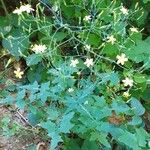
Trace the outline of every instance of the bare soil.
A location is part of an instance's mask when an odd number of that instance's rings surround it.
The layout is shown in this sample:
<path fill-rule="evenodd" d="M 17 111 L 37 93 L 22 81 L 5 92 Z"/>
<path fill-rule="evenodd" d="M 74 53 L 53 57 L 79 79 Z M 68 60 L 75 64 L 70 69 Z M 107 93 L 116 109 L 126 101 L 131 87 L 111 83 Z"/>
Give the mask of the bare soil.
<path fill-rule="evenodd" d="M 48 143 L 43 143 L 43 140 L 42 142 L 41 138 L 34 134 L 30 132 L 29 132 L 22 134 L 23 133 L 17 134 L 19 135 L 13 136 L 8 138 L 0 134 L 0 150 L 28 150 L 28 147 L 32 145 L 35 145 L 36 149 L 39 150 L 48 150 Z M 16 119 L 14 118 L 14 114 L 11 114 L 9 110 L 8 109 L 4 107 L 0 107 L 0 122 L 1 120 L 5 115 L 9 115 L 9 116 L 11 115 L 13 119 L 15 119 L 15 121 L 19 121 L 16 117 Z M 40 144 L 41 143 L 43 144 Z"/>

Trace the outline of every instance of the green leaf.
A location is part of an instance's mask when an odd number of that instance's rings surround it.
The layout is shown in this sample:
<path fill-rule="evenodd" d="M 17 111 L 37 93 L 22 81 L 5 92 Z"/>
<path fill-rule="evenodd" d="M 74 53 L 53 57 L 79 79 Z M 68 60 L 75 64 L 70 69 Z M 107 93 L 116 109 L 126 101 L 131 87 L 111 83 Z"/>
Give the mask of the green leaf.
<path fill-rule="evenodd" d="M 150 135 L 148 135 L 148 133 L 142 128 L 137 128 L 136 131 L 136 135 L 139 145 L 139 146 L 144 147 L 146 147 L 147 141 L 149 139 Z"/>
<path fill-rule="evenodd" d="M 33 114 L 34 113 L 29 113 L 27 117 L 28 117 L 29 122 L 34 126 L 38 124 L 40 122 L 40 118 L 39 113 Z"/>
<path fill-rule="evenodd" d="M 39 99 L 44 103 L 45 103 L 47 99 L 50 95 L 49 86 L 50 86 L 50 82 L 45 82 L 47 83 L 42 83 L 41 86 L 39 93 L 37 95 L 38 100 Z"/>
<path fill-rule="evenodd" d="M 14 30 L 11 34 L 11 36 L 7 36 L 9 37 L 3 39 L 2 42 L 3 47 L 7 49 L 8 49 L 9 52 L 18 59 L 20 55 L 21 57 L 27 50 L 29 46 L 29 37 L 24 33 L 20 30 L 16 30 L 18 29 Z"/>
<path fill-rule="evenodd" d="M 146 91 L 145 89 L 141 96 L 143 100 L 148 101 L 150 101 L 150 89 L 147 88 Z"/>
<path fill-rule="evenodd" d="M 58 32 L 54 34 L 53 38 L 58 42 L 62 41 L 67 35 L 67 33 L 62 32 Z"/>
<path fill-rule="evenodd" d="M 132 107 L 135 114 L 139 116 L 143 115 L 145 113 L 145 109 L 140 102 L 140 101 L 135 98 L 132 97 L 130 100 L 131 107 Z"/>
<path fill-rule="evenodd" d="M 46 122 L 42 122 L 41 121 L 40 126 L 48 131 L 48 135 L 49 134 L 53 133 L 56 129 L 56 127 L 55 123 L 54 123 L 49 120 Z"/>
<path fill-rule="evenodd" d="M 102 78 L 102 83 L 106 83 L 106 82 L 110 81 L 112 85 L 115 85 L 119 83 L 119 77 L 118 73 L 113 72 L 111 73 L 102 73 L 98 75 Z"/>
<path fill-rule="evenodd" d="M 132 119 L 128 124 L 133 126 L 142 124 L 142 121 L 141 117 L 137 116 L 133 116 Z"/>
<path fill-rule="evenodd" d="M 50 150 L 55 150 L 55 149 L 59 142 L 63 141 L 62 140 L 61 136 L 57 133 L 56 132 L 52 132 L 54 133 L 48 134 L 52 139 L 51 140 Z"/>
<path fill-rule="evenodd" d="M 141 83 L 146 82 L 146 79 L 144 75 L 139 74 L 135 74 L 134 76 L 134 80 L 138 83 Z"/>
<path fill-rule="evenodd" d="M 103 47 L 102 53 L 105 54 L 110 57 L 116 57 L 119 52 L 119 51 L 116 45 L 113 45 L 109 43 L 107 43 L 104 48 Z"/>
<path fill-rule="evenodd" d="M 59 131 L 65 133 L 69 133 L 69 130 L 74 126 L 71 122 L 72 117 L 73 119 L 74 113 L 75 112 L 71 112 L 65 115 L 64 116 L 61 121 L 60 124 Z"/>
<path fill-rule="evenodd" d="M 42 61 L 42 58 L 40 54 L 33 54 L 29 55 L 26 59 L 26 62 L 28 66 L 35 65 Z"/>
<path fill-rule="evenodd" d="M 124 134 L 121 135 L 118 139 L 118 140 L 126 145 L 134 150 L 140 150 L 140 148 L 139 148 L 137 140 L 136 135 L 126 131 L 125 130 Z"/>
<path fill-rule="evenodd" d="M 85 140 L 81 148 L 81 150 L 99 150 L 99 147 L 95 141 L 91 141 Z"/>
<path fill-rule="evenodd" d="M 92 33 L 88 34 L 87 38 L 87 42 L 85 42 L 89 45 L 92 45 L 97 47 L 98 46 L 99 46 L 101 41 L 100 36 L 99 36 L 95 34 Z"/>
<path fill-rule="evenodd" d="M 1 19 L 0 24 L 0 37 L 3 37 L 4 36 L 11 31 L 12 27 L 9 22 L 9 19 L 6 18 L 8 17 L 0 16 L 0 21 Z"/>
<path fill-rule="evenodd" d="M 100 132 L 102 133 L 94 132 L 92 133 L 91 134 L 90 140 L 92 141 L 96 141 L 94 142 L 98 141 L 103 145 L 110 148 L 111 147 L 107 139 L 107 133 L 104 133 Z"/>

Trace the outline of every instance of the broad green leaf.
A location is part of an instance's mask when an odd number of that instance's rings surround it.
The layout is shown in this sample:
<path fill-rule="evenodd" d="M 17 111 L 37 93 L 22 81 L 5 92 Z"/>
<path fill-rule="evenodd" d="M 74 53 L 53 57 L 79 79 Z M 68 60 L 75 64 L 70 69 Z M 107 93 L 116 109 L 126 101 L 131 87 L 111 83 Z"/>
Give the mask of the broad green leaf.
<path fill-rule="evenodd" d="M 39 113 L 33 114 L 34 113 L 29 113 L 27 116 L 27 117 L 29 121 L 33 126 L 37 125 L 40 121 L 40 117 Z"/>
<path fill-rule="evenodd" d="M 41 121 L 40 126 L 48 131 L 48 135 L 49 134 L 53 133 L 56 129 L 56 127 L 55 123 L 54 123 L 49 120 L 46 122 L 42 122 Z"/>
<path fill-rule="evenodd" d="M 0 24 L 0 37 L 4 37 L 5 35 L 11 31 L 12 27 L 10 23 L 9 24 L 9 19 L 7 17 L 1 16 L 0 17 L 0 21 L 1 19 Z"/>
<path fill-rule="evenodd" d="M 62 138 L 61 137 L 57 132 L 52 132 L 54 133 L 48 134 L 52 139 L 51 138 L 50 150 L 55 150 L 55 149 L 59 142 L 62 142 Z"/>
<path fill-rule="evenodd" d="M 142 124 L 142 120 L 141 117 L 137 116 L 133 116 L 131 121 L 127 124 L 132 125 L 133 125 L 133 126 Z"/>
<path fill-rule="evenodd" d="M 45 82 L 47 83 L 42 83 L 40 89 L 39 93 L 37 95 L 38 100 L 39 99 L 44 103 L 45 103 L 47 99 L 50 95 L 49 86 L 50 86 L 50 82 Z"/>
<path fill-rule="evenodd" d="M 118 138 L 118 142 L 119 140 L 122 144 L 123 143 L 128 146 L 134 150 L 140 150 L 140 148 L 139 148 L 137 139 L 136 135 L 126 131 Z"/>
<path fill-rule="evenodd" d="M 72 148 L 75 150 L 81 150 L 80 146 L 81 140 L 79 139 L 69 139 L 66 141 L 64 141 L 64 145 L 65 144 L 63 148 L 65 150 L 72 150 Z"/>
<path fill-rule="evenodd" d="M 103 145 L 110 148 L 111 147 L 107 139 L 107 134 L 106 133 L 102 133 L 94 132 L 92 133 L 91 134 L 90 141 L 98 141 Z"/>
<path fill-rule="evenodd" d="M 144 114 L 145 113 L 145 109 L 140 102 L 140 101 L 133 97 L 130 99 L 130 103 L 133 110 L 136 115 L 140 116 Z"/>
<path fill-rule="evenodd" d="M 148 101 L 150 101 L 150 89 L 148 88 L 146 89 L 145 89 L 141 96 L 143 100 Z"/>
<path fill-rule="evenodd" d="M 146 79 L 144 75 L 139 74 L 135 74 L 134 76 L 134 80 L 138 83 L 141 83 L 146 82 Z"/>
<path fill-rule="evenodd" d="M 54 34 L 53 38 L 58 42 L 63 40 L 67 35 L 67 33 L 63 32 L 58 32 Z"/>
<path fill-rule="evenodd" d="M 64 115 L 60 123 L 59 131 L 65 133 L 69 133 L 69 130 L 74 126 L 71 122 L 72 117 L 73 119 L 74 113 L 75 112 L 71 112 L 69 113 Z"/>
<path fill-rule="evenodd" d="M 110 81 L 112 85 L 114 85 L 118 84 L 119 80 L 119 76 L 118 73 L 113 72 L 111 73 L 103 73 L 99 74 L 99 77 L 103 78 L 102 79 L 102 83 L 106 83 L 106 82 Z"/>
<path fill-rule="evenodd" d="M 26 53 L 27 50 L 29 46 L 29 39 L 28 35 L 27 35 L 20 30 L 16 30 L 18 29 L 14 30 L 13 31 L 10 36 L 8 36 L 2 40 L 2 44 L 4 48 L 8 49 L 8 51 L 9 51 L 11 55 L 15 56 L 17 59 L 25 53 Z"/>
<path fill-rule="evenodd" d="M 29 55 L 26 59 L 26 62 L 28 66 L 36 65 L 37 64 L 42 61 L 42 58 L 40 54 L 33 54 Z"/>
<path fill-rule="evenodd" d="M 99 147 L 95 141 L 91 141 L 85 140 L 81 148 L 81 150 L 99 150 Z"/>
<path fill-rule="evenodd" d="M 105 54 L 107 55 L 105 56 L 114 57 L 115 58 L 119 52 L 119 51 L 116 45 L 113 45 L 109 43 L 107 43 L 103 49 L 102 53 Z"/>
<path fill-rule="evenodd" d="M 150 135 L 142 128 L 137 128 L 136 131 L 136 136 L 138 141 L 138 145 L 142 147 L 146 147 L 147 141 L 150 137 Z"/>

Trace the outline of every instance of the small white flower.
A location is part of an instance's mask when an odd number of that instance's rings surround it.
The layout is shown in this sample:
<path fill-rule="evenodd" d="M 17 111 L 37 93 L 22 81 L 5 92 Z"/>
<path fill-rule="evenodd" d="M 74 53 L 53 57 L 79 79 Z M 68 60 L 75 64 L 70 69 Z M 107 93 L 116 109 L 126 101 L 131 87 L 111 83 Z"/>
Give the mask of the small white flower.
<path fill-rule="evenodd" d="M 21 10 L 17 8 L 13 11 L 14 14 L 18 14 L 18 15 L 22 14 L 22 10 Z"/>
<path fill-rule="evenodd" d="M 125 65 L 124 64 L 127 60 L 128 62 L 128 58 L 126 58 L 126 56 L 123 52 L 120 56 L 118 55 L 115 57 L 118 59 L 117 64 Z"/>
<path fill-rule="evenodd" d="M 125 87 L 128 86 L 132 87 L 133 85 L 133 80 L 127 77 L 123 80 L 122 81 Z"/>
<path fill-rule="evenodd" d="M 84 63 L 87 67 L 93 66 L 94 62 L 93 64 L 93 59 L 90 59 L 88 57 Z"/>
<path fill-rule="evenodd" d="M 77 71 L 77 75 L 80 76 L 81 74 L 80 70 L 78 73 Z"/>
<path fill-rule="evenodd" d="M 35 10 L 30 6 L 32 5 L 26 4 L 28 5 L 24 5 L 20 6 L 19 10 L 18 8 L 13 11 L 14 14 L 18 14 L 19 15 L 23 13 L 21 12 L 25 12 L 30 13 L 30 12 Z"/>
<path fill-rule="evenodd" d="M 35 10 L 31 7 L 32 6 L 28 4 L 26 5 L 22 5 L 20 8 L 21 11 L 22 9 L 22 12 L 26 12 L 29 13 Z"/>
<path fill-rule="evenodd" d="M 68 91 L 70 93 L 74 92 L 74 89 L 73 88 L 69 88 Z"/>
<path fill-rule="evenodd" d="M 128 91 L 127 92 L 123 92 L 123 97 L 127 98 L 131 96 L 130 95 Z"/>
<path fill-rule="evenodd" d="M 138 32 L 137 28 L 133 27 L 130 28 L 131 32 L 135 32 L 138 33 Z"/>
<path fill-rule="evenodd" d="M 113 35 L 110 36 L 106 38 L 109 39 L 106 41 L 112 44 L 113 45 L 115 43 L 116 39 L 116 37 L 115 39 Z"/>
<path fill-rule="evenodd" d="M 126 9 L 126 8 L 122 6 L 120 10 L 124 15 L 128 15 L 128 9 Z"/>
<path fill-rule="evenodd" d="M 89 51 L 90 51 L 91 47 L 90 45 L 85 45 L 84 48 Z"/>
<path fill-rule="evenodd" d="M 12 27 L 10 26 L 6 26 L 5 28 L 4 26 L 4 30 L 7 32 L 9 32 L 10 31 Z"/>
<path fill-rule="evenodd" d="M 36 45 L 32 46 L 31 50 L 35 52 L 37 54 L 42 53 L 48 48 L 44 45 L 38 44 L 40 45 L 34 44 Z"/>
<path fill-rule="evenodd" d="M 71 60 L 71 62 L 70 66 L 75 67 L 76 67 L 76 66 L 79 62 L 76 58 L 75 60 Z"/>
<path fill-rule="evenodd" d="M 88 104 L 88 101 L 86 101 L 85 100 L 84 105 Z"/>
<path fill-rule="evenodd" d="M 83 19 L 84 21 L 88 21 L 87 22 L 91 20 L 91 16 L 89 15 L 87 17 L 86 15 Z"/>
<path fill-rule="evenodd" d="M 57 12 L 59 8 L 57 4 L 55 4 L 52 8 L 53 11 L 56 12 Z"/>

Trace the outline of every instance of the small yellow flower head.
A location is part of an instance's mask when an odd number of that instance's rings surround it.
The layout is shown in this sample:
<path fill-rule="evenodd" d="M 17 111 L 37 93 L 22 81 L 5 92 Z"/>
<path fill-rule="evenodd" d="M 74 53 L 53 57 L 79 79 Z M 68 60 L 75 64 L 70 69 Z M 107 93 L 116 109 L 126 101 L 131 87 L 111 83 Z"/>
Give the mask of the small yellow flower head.
<path fill-rule="evenodd" d="M 88 57 L 84 63 L 87 67 L 93 66 L 94 62 L 93 64 L 93 59 L 90 59 Z"/>
<path fill-rule="evenodd" d="M 115 39 L 113 35 L 110 36 L 106 38 L 108 39 L 107 42 L 112 44 L 113 45 L 116 41 L 116 37 Z"/>
<path fill-rule="evenodd" d="M 133 80 L 127 77 L 123 80 L 122 81 L 125 87 L 128 86 L 132 87 L 133 85 Z"/>
<path fill-rule="evenodd" d="M 128 98 L 130 97 L 130 95 L 128 91 L 123 93 L 123 97 Z"/>
<path fill-rule="evenodd" d="M 74 92 L 74 89 L 73 88 L 69 88 L 68 91 L 70 93 Z"/>
<path fill-rule="evenodd" d="M 24 74 L 23 70 L 22 72 L 20 68 L 16 68 L 18 69 L 14 71 L 14 73 L 16 77 L 17 78 L 21 79 L 23 74 Z"/>
<path fill-rule="evenodd" d="M 71 62 L 70 66 L 75 67 L 76 67 L 79 62 L 76 58 L 75 60 L 71 60 Z"/>
<path fill-rule="evenodd" d="M 37 54 L 45 52 L 45 50 L 48 48 L 44 45 L 39 44 L 39 45 L 36 44 L 32 46 L 31 50 L 35 52 Z"/>
<path fill-rule="evenodd" d="M 131 32 L 135 32 L 138 33 L 138 32 L 137 28 L 133 27 L 130 28 Z"/>
<path fill-rule="evenodd" d="M 87 22 L 91 20 L 91 16 L 89 14 L 88 16 L 86 16 L 82 19 Z"/>
<path fill-rule="evenodd" d="M 122 55 L 118 55 L 115 57 L 119 60 L 117 60 L 117 64 L 125 65 L 124 64 L 127 60 L 128 62 L 128 59 L 124 53 L 120 54 Z"/>
<path fill-rule="evenodd" d="M 128 15 L 128 9 L 126 9 L 126 8 L 122 6 L 120 10 L 124 15 Z"/>

